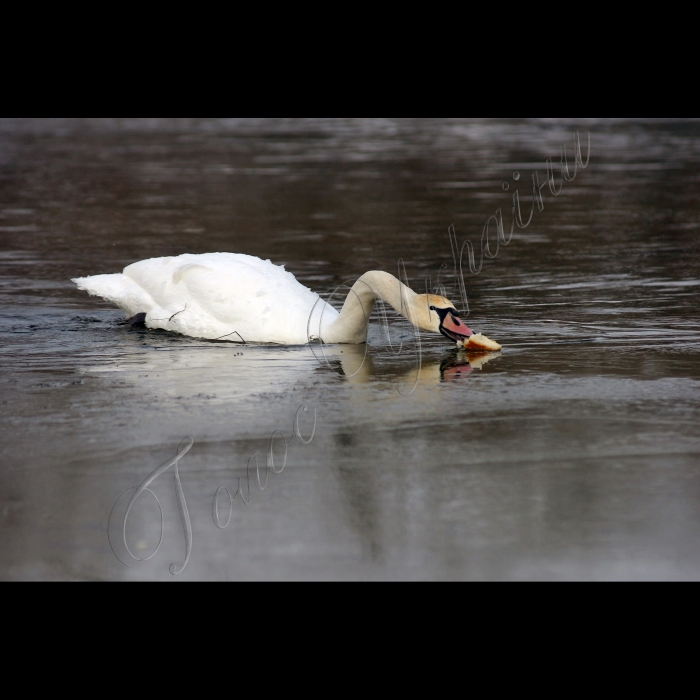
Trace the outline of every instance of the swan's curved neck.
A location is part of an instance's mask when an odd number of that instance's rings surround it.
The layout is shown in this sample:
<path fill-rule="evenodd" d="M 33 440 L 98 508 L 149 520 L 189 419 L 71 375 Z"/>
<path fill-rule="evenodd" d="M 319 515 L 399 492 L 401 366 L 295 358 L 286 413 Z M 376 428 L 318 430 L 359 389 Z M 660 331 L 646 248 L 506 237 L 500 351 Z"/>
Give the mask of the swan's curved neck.
<path fill-rule="evenodd" d="M 324 343 L 361 343 L 366 341 L 369 318 L 377 298 L 389 304 L 399 313 L 416 324 L 414 308 L 417 294 L 391 274 L 381 271 L 369 271 L 361 276 L 355 283 L 348 294 L 338 318 L 326 330 L 324 327 L 322 339 Z"/>

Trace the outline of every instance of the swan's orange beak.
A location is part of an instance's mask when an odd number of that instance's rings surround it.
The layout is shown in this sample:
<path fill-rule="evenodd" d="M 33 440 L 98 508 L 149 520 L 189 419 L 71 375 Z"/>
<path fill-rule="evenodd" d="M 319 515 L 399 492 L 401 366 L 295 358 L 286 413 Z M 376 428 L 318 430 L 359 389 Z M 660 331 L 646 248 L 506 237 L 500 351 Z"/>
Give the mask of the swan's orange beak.
<path fill-rule="evenodd" d="M 440 325 L 440 330 L 442 334 L 454 341 L 457 342 L 466 338 L 470 337 L 473 333 L 459 318 L 450 312 L 445 314 Z"/>

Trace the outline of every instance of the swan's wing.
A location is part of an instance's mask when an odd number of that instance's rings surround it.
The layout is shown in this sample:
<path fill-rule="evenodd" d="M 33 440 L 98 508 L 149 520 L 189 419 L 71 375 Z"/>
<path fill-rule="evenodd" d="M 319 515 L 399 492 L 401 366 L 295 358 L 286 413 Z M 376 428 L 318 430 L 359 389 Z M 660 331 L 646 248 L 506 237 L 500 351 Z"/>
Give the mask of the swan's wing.
<path fill-rule="evenodd" d="M 125 268 L 123 273 L 152 295 L 157 307 L 145 317 L 149 327 L 166 329 L 203 338 L 298 344 L 305 343 L 308 317 L 319 298 L 280 266 L 249 256 L 225 253 L 217 253 L 145 260 Z M 336 315 L 325 313 L 329 320 Z"/>

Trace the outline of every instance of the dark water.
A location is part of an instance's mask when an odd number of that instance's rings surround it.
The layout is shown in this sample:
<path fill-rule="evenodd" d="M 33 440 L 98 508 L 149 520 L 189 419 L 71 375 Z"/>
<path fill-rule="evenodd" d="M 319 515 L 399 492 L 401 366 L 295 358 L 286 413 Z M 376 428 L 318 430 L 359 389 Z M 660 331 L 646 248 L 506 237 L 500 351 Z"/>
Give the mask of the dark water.
<path fill-rule="evenodd" d="M 0 120 L 0 394 L 0 578 L 13 579 L 700 579 L 700 236 L 700 122 L 675 120 L 4 120 Z M 324 364 L 317 348 L 268 348 L 208 342 L 128 327 L 108 304 L 75 291 L 70 277 L 111 272 L 146 257 L 218 251 L 242 252 L 283 263 L 307 286 L 324 293 L 372 268 L 395 272 L 401 258 L 413 289 L 453 281 L 440 266 L 451 265 L 448 226 L 478 246 L 484 222 L 501 206 L 508 227 L 516 188 L 527 220 L 532 202 L 532 173 L 544 184 L 549 156 L 558 164 L 561 144 L 566 144 L 573 175 L 573 133 L 591 134 L 590 162 L 555 198 L 545 186 L 542 209 L 474 276 L 465 264 L 470 326 L 503 343 L 502 353 L 469 363 L 440 337 L 422 336 L 420 375 L 415 370 L 415 344 L 401 322 L 390 315 L 393 338 L 405 340 L 400 353 L 384 346 L 378 317 L 373 322 L 364 365 L 365 347 L 330 347 Z M 184 562 L 185 542 L 171 468 L 150 485 L 163 507 L 163 545 L 151 560 L 121 565 L 110 548 L 106 525 L 115 500 L 170 457 L 188 434 L 195 443 L 178 467 L 192 530 L 191 556 L 182 574 L 170 575 Z M 251 454 L 258 450 L 262 466 L 274 430 L 291 437 L 294 414 L 303 403 L 311 409 L 300 417 L 301 433 L 310 436 L 314 408 L 318 423 L 311 443 L 290 442 L 286 467 L 260 493 L 251 480 L 250 505 L 236 495 L 228 528 L 214 527 L 211 499 L 220 485 L 233 492 Z M 136 556 L 148 556 L 159 542 L 160 516 L 155 500 L 144 493 L 127 525 L 127 540 Z M 221 525 L 229 514 L 226 492 L 218 491 Z M 285 445 L 275 440 L 275 464 L 280 467 Z"/>

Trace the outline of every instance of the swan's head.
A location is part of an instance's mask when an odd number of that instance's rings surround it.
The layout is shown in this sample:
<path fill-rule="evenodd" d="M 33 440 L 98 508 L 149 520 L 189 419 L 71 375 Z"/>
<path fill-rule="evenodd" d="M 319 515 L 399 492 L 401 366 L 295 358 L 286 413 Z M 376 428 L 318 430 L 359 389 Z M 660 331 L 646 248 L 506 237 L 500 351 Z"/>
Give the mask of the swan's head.
<path fill-rule="evenodd" d="M 455 343 L 474 334 L 460 319 L 454 304 L 444 297 L 436 295 L 422 294 L 416 296 L 415 310 L 417 314 L 417 326 L 423 330 L 436 333 L 440 333 Z"/>

